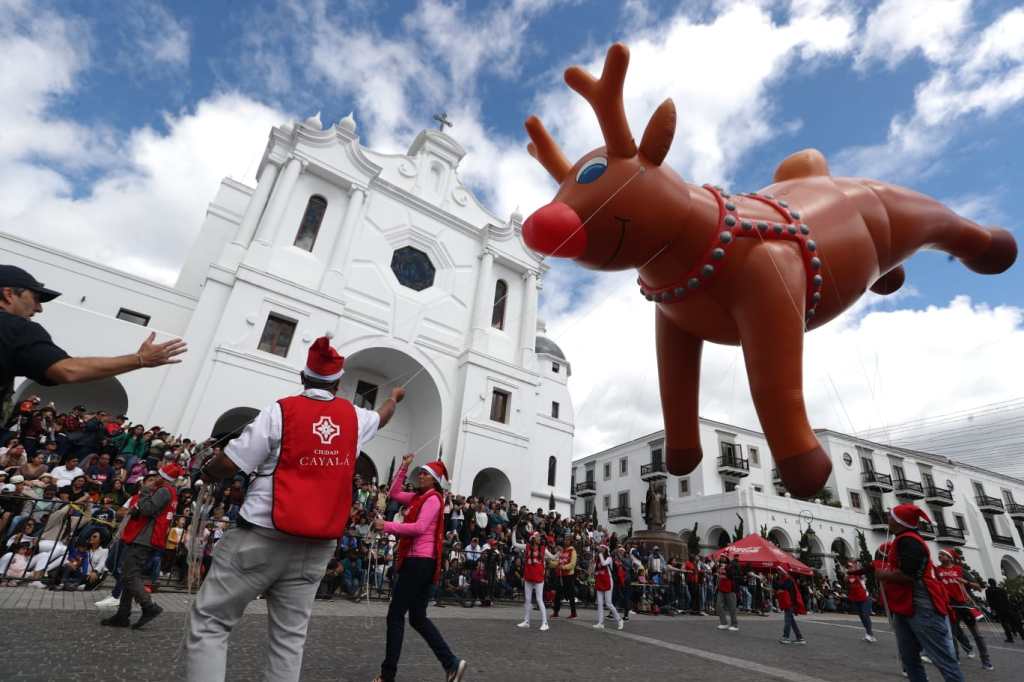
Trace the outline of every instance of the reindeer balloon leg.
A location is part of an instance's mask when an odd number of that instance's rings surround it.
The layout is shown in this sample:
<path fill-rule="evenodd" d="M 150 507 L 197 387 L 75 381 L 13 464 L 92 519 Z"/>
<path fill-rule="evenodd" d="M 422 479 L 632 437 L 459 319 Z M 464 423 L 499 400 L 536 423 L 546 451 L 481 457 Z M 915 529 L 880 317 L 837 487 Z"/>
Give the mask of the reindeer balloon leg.
<path fill-rule="evenodd" d="M 776 170 L 773 185 L 754 193 L 730 194 L 717 187 L 690 185 L 663 163 L 675 134 L 676 110 L 668 99 L 654 113 L 638 146 L 634 141 L 624 114 L 622 90 L 630 54 L 624 45 L 610 47 L 600 80 L 573 66 L 564 73 L 567 84 L 592 104 L 606 143 L 571 165 L 537 117 L 527 119 L 531 153 L 560 185 L 554 200 L 531 215 L 522 228 L 527 246 L 544 254 L 571 258 L 588 268 L 602 270 L 638 269 L 641 295 L 656 304 L 656 334 L 660 390 L 666 434 L 666 464 L 673 475 L 689 474 L 702 460 L 698 423 L 700 360 L 703 341 L 742 346 L 753 398 L 759 419 L 786 487 L 796 496 L 812 496 L 827 482 L 832 466 L 808 423 L 802 385 L 803 335 L 840 315 L 869 288 L 882 295 L 897 291 L 905 279 L 901 263 L 923 247 L 945 251 L 979 274 L 1000 274 L 1016 260 L 1017 246 L 1008 230 L 983 227 L 963 218 L 929 197 L 873 179 L 831 177 L 823 154 L 808 149 L 789 156 Z"/>

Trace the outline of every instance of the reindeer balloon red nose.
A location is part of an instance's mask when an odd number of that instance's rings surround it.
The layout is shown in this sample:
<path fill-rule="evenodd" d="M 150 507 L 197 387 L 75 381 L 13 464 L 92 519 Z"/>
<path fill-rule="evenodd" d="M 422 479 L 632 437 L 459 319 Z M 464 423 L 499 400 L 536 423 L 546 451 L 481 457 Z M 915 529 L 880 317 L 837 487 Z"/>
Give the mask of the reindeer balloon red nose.
<path fill-rule="evenodd" d="M 925 195 L 877 180 L 831 177 L 824 155 L 811 149 L 795 153 L 778 165 L 771 185 L 756 192 L 731 194 L 716 186 L 688 184 L 663 163 L 674 138 L 676 115 L 671 99 L 658 106 L 637 147 L 623 109 L 622 89 L 629 60 L 628 48 L 617 43 L 609 49 L 600 80 L 573 66 L 564 73 L 567 84 L 591 103 L 606 143 L 571 165 L 538 119 L 528 118 L 529 151 L 560 185 L 554 200 L 531 215 L 522 228 L 527 245 L 543 254 L 571 258 L 585 267 L 601 270 L 638 269 L 640 294 L 654 303 L 660 391 L 666 435 L 666 461 L 670 474 L 687 475 L 702 461 L 698 419 L 700 360 L 703 341 L 742 346 L 754 405 L 783 482 L 792 494 L 806 498 L 820 491 L 830 478 L 831 462 L 809 425 L 803 396 L 802 359 L 804 333 L 827 323 L 852 305 L 869 288 L 880 295 L 894 293 L 904 282 L 902 263 L 922 247 L 943 250 L 977 273 L 998 275 L 1016 261 L 1017 245 L 1008 230 L 978 226 Z"/>

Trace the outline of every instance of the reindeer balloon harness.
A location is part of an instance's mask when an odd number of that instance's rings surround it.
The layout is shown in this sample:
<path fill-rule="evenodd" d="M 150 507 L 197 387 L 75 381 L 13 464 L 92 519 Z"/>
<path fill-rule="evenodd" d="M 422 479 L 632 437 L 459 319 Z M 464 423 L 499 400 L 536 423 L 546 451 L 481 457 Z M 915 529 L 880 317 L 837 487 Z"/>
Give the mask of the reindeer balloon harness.
<path fill-rule="evenodd" d="M 934 248 L 952 255 L 976 273 L 999 274 L 1016 261 L 1017 245 L 1008 230 L 978 226 L 925 195 L 874 179 L 831 177 L 823 154 L 811 149 L 792 154 L 777 167 L 772 185 L 757 192 L 731 195 L 718 187 L 690 185 L 663 164 L 675 134 L 676 110 L 671 99 L 657 107 L 637 147 L 625 117 L 622 90 L 629 59 L 628 48 L 617 43 L 609 49 L 600 80 L 575 66 L 565 72 L 565 82 L 592 105 L 606 144 L 571 165 L 537 117 L 525 123 L 532 142 L 528 150 L 560 185 L 554 200 L 531 215 L 522 228 L 527 246 L 543 254 L 570 258 L 596 271 L 637 268 L 641 293 L 656 305 L 656 336 L 660 391 L 666 435 L 666 465 L 672 475 L 688 475 L 703 459 L 699 438 L 698 405 L 701 349 L 704 341 L 742 346 L 756 411 L 785 486 L 795 496 L 808 497 L 822 489 L 831 473 L 831 463 L 808 423 L 802 388 L 803 335 L 840 315 L 869 288 L 882 295 L 898 291 L 906 276 L 901 264 L 921 248 Z"/>

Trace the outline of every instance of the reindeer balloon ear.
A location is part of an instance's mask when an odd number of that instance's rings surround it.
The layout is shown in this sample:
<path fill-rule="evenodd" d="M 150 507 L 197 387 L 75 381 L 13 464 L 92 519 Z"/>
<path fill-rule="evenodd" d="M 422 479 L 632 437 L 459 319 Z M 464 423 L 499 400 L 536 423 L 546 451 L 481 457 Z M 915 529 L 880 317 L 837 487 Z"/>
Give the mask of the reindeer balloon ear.
<path fill-rule="evenodd" d="M 676 110 L 672 99 L 666 99 L 658 108 L 652 116 L 643 135 L 639 150 L 642 155 L 655 165 L 661 165 L 667 155 L 673 141 L 676 125 Z"/>

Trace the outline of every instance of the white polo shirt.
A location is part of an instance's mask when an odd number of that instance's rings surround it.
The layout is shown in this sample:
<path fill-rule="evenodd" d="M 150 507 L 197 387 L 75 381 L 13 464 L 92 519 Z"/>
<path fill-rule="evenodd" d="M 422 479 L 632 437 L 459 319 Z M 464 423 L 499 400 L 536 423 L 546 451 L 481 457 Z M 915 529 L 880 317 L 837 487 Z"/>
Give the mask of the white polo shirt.
<path fill-rule="evenodd" d="M 260 412 L 238 437 L 231 441 L 223 453 L 245 474 L 257 473 L 257 477 L 250 482 L 240 514 L 252 524 L 273 529 L 272 512 L 273 483 L 271 474 L 274 470 L 279 457 L 282 431 L 282 412 L 279 404 L 275 402 Z M 354 406 L 358 422 L 357 451 L 376 434 L 379 427 L 379 413 Z M 327 391 L 318 389 L 307 389 L 301 395 L 318 400 L 329 401 L 337 398 Z"/>

